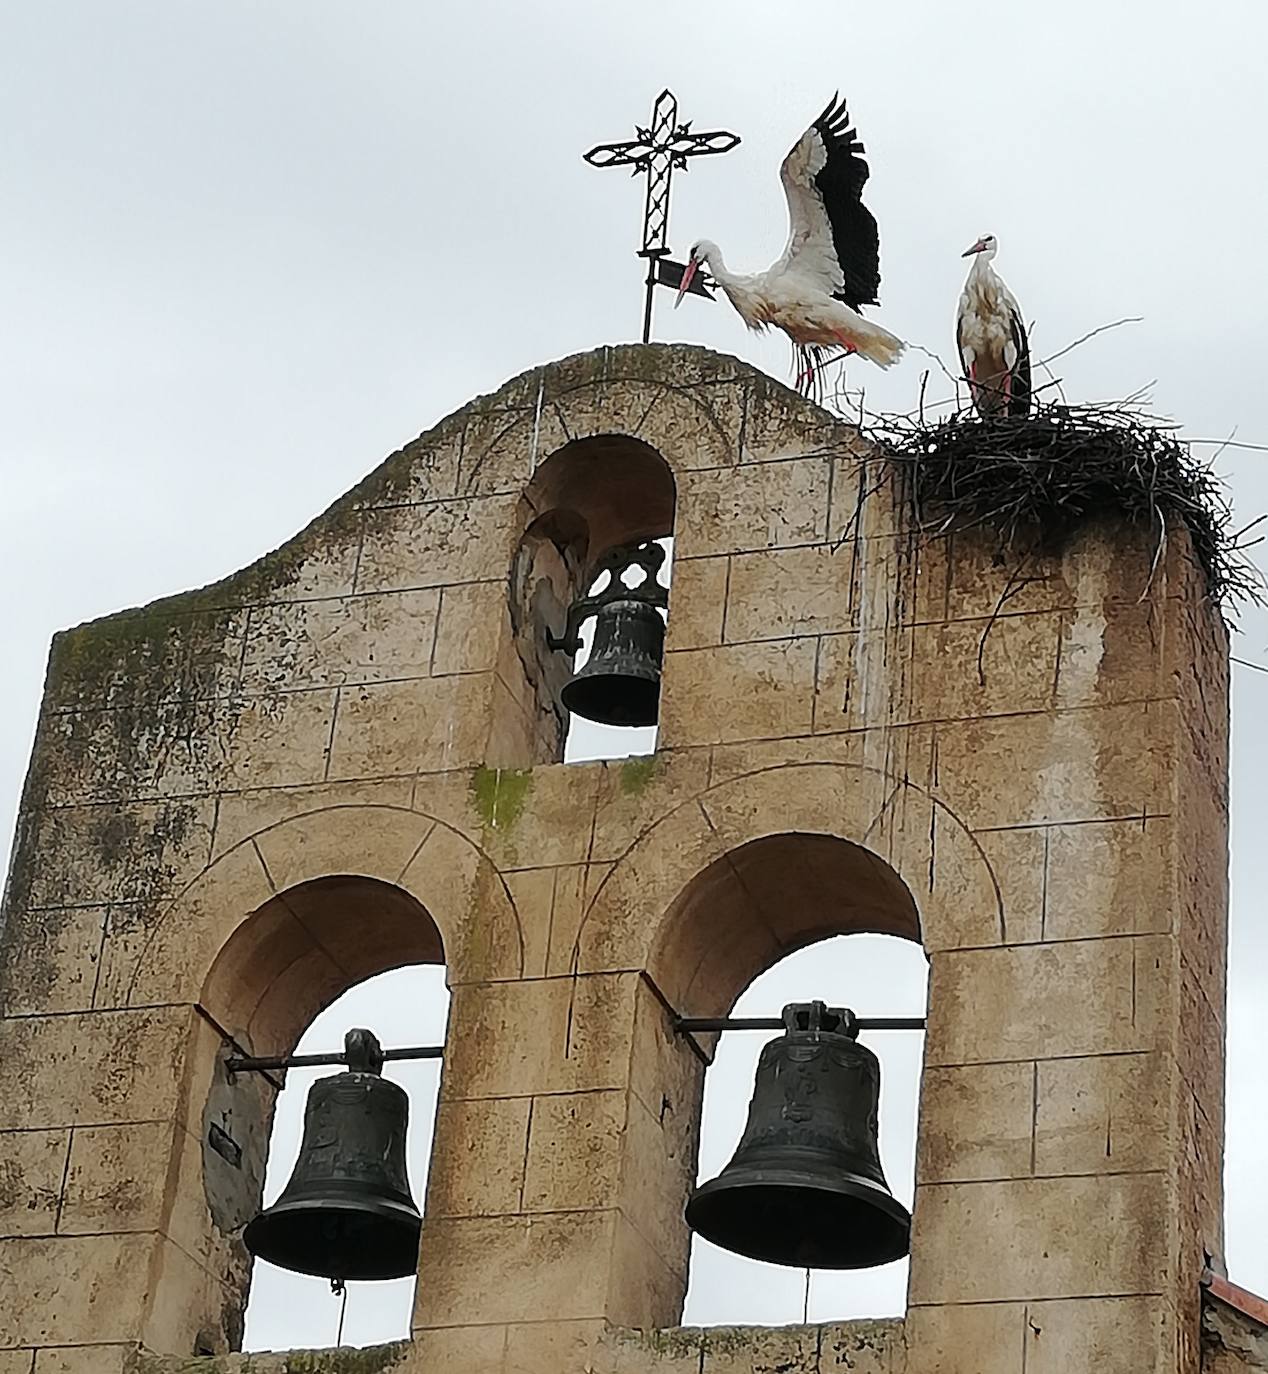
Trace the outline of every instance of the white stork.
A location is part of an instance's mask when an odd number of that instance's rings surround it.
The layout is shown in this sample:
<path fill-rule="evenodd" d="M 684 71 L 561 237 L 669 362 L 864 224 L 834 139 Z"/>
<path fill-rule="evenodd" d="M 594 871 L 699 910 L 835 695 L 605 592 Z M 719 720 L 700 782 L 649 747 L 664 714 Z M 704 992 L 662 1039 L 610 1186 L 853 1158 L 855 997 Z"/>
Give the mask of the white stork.
<path fill-rule="evenodd" d="M 964 373 L 976 408 L 983 417 L 1027 415 L 1031 401 L 1031 374 L 1028 339 L 1020 307 L 1014 296 L 990 264 L 997 251 L 997 239 L 985 234 L 961 256 L 974 258 L 959 303 L 957 322 L 957 344 Z"/>
<path fill-rule="evenodd" d="M 716 243 L 702 239 L 692 247 L 675 304 L 679 304 L 703 262 L 750 330 L 762 330 L 772 325 L 789 335 L 798 367 L 796 387 L 809 395 L 832 350 L 843 349 L 836 357 L 857 353 L 888 369 L 903 352 L 903 341 L 858 313 L 864 304 L 877 304 L 880 277 L 878 231 L 873 216 L 860 200 L 869 172 L 863 146 L 850 124 L 845 102 L 836 97 L 795 144 L 780 166 L 789 211 L 790 235 L 782 257 L 764 272 L 744 276 L 728 271 Z"/>

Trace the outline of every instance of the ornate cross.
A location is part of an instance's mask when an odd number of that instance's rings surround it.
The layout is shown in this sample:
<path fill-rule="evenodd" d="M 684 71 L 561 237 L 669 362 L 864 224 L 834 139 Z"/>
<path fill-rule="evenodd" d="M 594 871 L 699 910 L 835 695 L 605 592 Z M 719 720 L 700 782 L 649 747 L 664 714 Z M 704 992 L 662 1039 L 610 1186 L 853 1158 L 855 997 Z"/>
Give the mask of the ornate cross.
<path fill-rule="evenodd" d="M 656 98 L 649 127 L 636 126 L 636 138 L 625 142 L 596 146 L 584 154 L 584 160 L 595 167 L 632 166 L 632 176 L 644 171 L 647 181 L 642 243 L 638 256 L 648 259 L 642 342 L 650 341 L 654 287 L 659 284 L 677 289 L 681 282 L 684 266 L 669 260 L 667 237 L 672 172 L 676 168 L 686 171 L 690 157 L 729 152 L 741 142 L 739 136 L 726 131 L 692 132 L 690 122 L 679 123 L 676 97 L 667 88 Z M 711 298 L 711 294 L 698 276 L 690 291 Z"/>

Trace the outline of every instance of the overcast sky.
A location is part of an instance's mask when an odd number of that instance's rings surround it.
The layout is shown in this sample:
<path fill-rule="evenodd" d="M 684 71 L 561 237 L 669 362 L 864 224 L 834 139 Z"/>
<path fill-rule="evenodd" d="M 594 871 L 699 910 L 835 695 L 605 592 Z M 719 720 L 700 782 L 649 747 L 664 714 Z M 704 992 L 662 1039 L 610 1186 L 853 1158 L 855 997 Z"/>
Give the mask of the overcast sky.
<path fill-rule="evenodd" d="M 322 0 L 44 0 L 0 0 L 0 553 L 9 590 L 0 734 L 0 829 L 9 832 L 33 731 L 48 640 L 56 629 L 218 578 L 280 543 L 403 442 L 479 393 L 544 360 L 637 335 L 639 185 L 581 163 L 590 144 L 627 137 L 666 83 L 699 129 L 729 127 L 745 140 L 730 156 L 699 161 L 676 185 L 670 237 L 680 253 L 697 236 L 716 238 L 733 268 L 763 267 L 782 250 L 786 217 L 776 171 L 783 154 L 837 87 L 845 92 L 873 165 L 867 198 L 881 225 L 883 323 L 908 339 L 949 356 L 964 248 L 984 231 L 1001 239 L 997 264 L 1033 321 L 1037 357 L 1123 315 L 1145 320 L 1092 341 L 1057 365 L 1071 400 L 1120 397 L 1152 381 L 1155 405 L 1196 437 L 1268 442 L 1261 370 L 1268 353 L 1268 181 L 1260 174 L 1268 95 L 1261 71 L 1268 21 L 1263 1 L 1071 0 L 1059 7 L 839 0 L 586 3 L 351 4 Z M 1230 1009 L 1229 1262 L 1235 1280 L 1268 1292 L 1260 1047 L 1268 1040 L 1260 893 L 1268 888 L 1268 849 L 1261 841 L 1268 676 L 1237 668 L 1234 681 L 1233 939 Z M 786 349 L 748 336 L 727 306 L 690 300 L 673 316 L 662 301 L 657 334 L 733 351 L 785 377 Z M 788 1313 L 759 1310 L 766 1277 L 742 1283 L 701 1259 L 688 1312 L 697 1321 L 735 1315 L 799 1318 L 796 1283 Z M 1244 522 L 1268 509 L 1268 454 L 1228 451 L 1219 459 Z M 910 409 L 923 365 L 919 354 L 885 377 L 860 363 L 849 375 L 874 408 Z M 253 1344 L 323 1344 L 334 1332 L 328 1296 L 288 1307 L 292 1325 Z M 900 1278 L 882 1299 L 865 1284 L 812 1300 L 812 1315 L 901 1308 Z M 1238 655 L 1268 659 L 1268 616 L 1245 613 Z M 713 1071 L 709 1095 L 747 1101 L 749 1069 Z M 815 971 L 845 998 L 859 967 L 842 958 Z M 411 1019 L 392 1025 L 377 1001 L 371 1009 L 385 1042 L 422 1034 Z M 892 981 L 894 1010 L 909 1010 L 920 982 L 909 967 Z M 910 1168 L 887 1149 L 894 1191 L 910 1197 Z M 903 1079 L 902 1049 L 884 1050 L 888 1085 Z M 752 995 L 776 1007 L 784 968 Z M 356 1339 L 395 1335 L 399 1313 Z M 322 1043 L 333 1046 L 347 1018 L 340 1008 Z"/>

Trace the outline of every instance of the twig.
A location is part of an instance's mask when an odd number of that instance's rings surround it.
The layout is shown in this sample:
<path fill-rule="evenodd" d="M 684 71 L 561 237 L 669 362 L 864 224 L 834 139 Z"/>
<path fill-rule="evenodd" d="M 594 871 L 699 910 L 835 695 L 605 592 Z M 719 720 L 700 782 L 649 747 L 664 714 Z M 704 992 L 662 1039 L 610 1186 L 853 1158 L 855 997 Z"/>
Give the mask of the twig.
<path fill-rule="evenodd" d="M 1099 326 L 1078 338 L 1068 345 L 1057 352 L 1037 362 L 1035 366 L 1044 366 L 1067 354 L 1077 347 L 1098 335 L 1126 324 L 1143 322 L 1143 317 L 1125 317 L 1118 320 Z"/>

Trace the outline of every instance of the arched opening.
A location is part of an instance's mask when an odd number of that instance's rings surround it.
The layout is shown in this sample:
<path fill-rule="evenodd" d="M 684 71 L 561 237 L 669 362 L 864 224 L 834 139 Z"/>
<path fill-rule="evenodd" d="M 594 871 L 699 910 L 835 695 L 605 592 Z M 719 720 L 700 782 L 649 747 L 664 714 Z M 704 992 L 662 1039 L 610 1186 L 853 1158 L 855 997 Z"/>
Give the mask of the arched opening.
<path fill-rule="evenodd" d="M 649 544 L 670 551 L 676 489 L 670 466 L 650 445 L 624 435 L 604 435 L 570 441 L 540 465 L 525 491 L 519 508 L 522 535 L 512 561 L 501 653 L 498 658 L 495 716 L 489 744 L 490 766 L 519 767 L 581 758 L 616 757 L 651 751 L 655 731 L 600 725 L 571 716 L 563 698 L 564 688 L 590 652 L 594 620 L 569 624 L 569 610 L 610 582 L 605 569 L 619 551 Z M 572 644 L 572 631 L 578 631 L 583 648 L 551 648 L 552 642 Z M 633 570 L 620 580 L 627 589 L 644 580 Z M 668 587 L 667 557 L 656 580 Z M 574 719 L 580 728 L 571 740 Z"/>
<path fill-rule="evenodd" d="M 335 1343 L 338 1317 L 328 1282 L 284 1273 L 251 1258 L 241 1241 L 245 1226 L 283 1187 L 294 1165 L 307 1092 L 315 1079 L 339 1072 L 338 1067 L 262 1072 L 229 1070 L 234 1055 L 273 1056 L 342 1050 L 344 1031 L 358 1024 L 372 1029 L 386 1048 L 443 1043 L 448 1000 L 444 984 L 444 950 L 438 928 L 426 908 L 400 886 L 363 876 L 337 875 L 300 883 L 271 898 L 244 920 L 221 950 L 204 984 L 202 1003 L 222 1032 L 203 1113 L 199 1169 L 207 1211 L 203 1227 L 209 1268 L 223 1275 L 232 1309 L 223 1322 L 232 1345 L 239 1346 L 249 1296 L 247 1348 L 311 1347 Z M 393 1283 L 351 1285 L 344 1344 L 385 1341 L 408 1332 L 412 1278 Z M 410 1094 L 409 1148 L 411 1192 L 421 1211 L 436 1100 L 437 1060 L 424 1065 L 388 1064 L 384 1076 L 402 1084 Z M 211 1336 L 195 1348 L 215 1354 L 223 1347 Z"/>
<path fill-rule="evenodd" d="M 754 1261 L 721 1249 L 693 1235 L 684 1323 L 690 1325 L 751 1324 L 774 1325 L 896 1315 L 904 1312 L 909 1261 L 853 1271 L 797 1270 Z M 789 1002 L 819 1000 L 853 1009 L 860 1016 L 923 1016 L 928 968 L 922 949 L 911 941 L 886 935 L 835 936 L 790 955 L 755 979 L 734 1006 L 735 1017 L 775 1016 Z M 859 1039 L 876 1054 L 881 1064 L 880 1154 L 890 1191 L 909 1210 L 913 1204 L 917 1115 L 924 1036 L 922 1031 L 864 1032 Z M 714 1059 L 705 1076 L 697 1184 L 715 1177 L 729 1162 L 743 1131 L 759 1055 L 771 1033 L 732 1032 L 720 1037 Z"/>
<path fill-rule="evenodd" d="M 662 1003 L 691 1018 L 736 1015 L 778 1016 L 786 1002 L 819 1000 L 866 1015 L 917 1016 L 923 1014 L 927 970 L 917 910 L 911 893 L 895 869 L 872 850 L 836 835 L 798 831 L 765 836 L 737 845 L 697 873 L 669 905 L 647 967 Z M 661 1247 L 686 1280 L 688 1322 L 792 1322 L 829 1315 L 880 1314 L 903 1310 L 906 1265 L 812 1277 L 807 1308 L 805 1273 L 732 1257 L 696 1238 L 689 1261 L 686 1222 Z M 772 1035 L 738 1031 L 697 1039 L 700 1050 L 715 1057 L 702 1082 L 675 1044 L 673 1080 L 707 1090 L 707 1101 L 690 1120 L 703 1129 L 700 1148 L 668 1148 L 660 1185 L 675 1195 L 661 1205 L 680 1219 L 692 1188 L 721 1171 L 739 1142 L 753 1090 L 757 1055 Z M 914 1189 L 914 1137 L 923 1040 L 921 1032 L 868 1032 L 859 1038 L 880 1058 L 883 1123 L 881 1138 L 882 1159 L 893 1195 L 909 1207 Z"/>
<path fill-rule="evenodd" d="M 361 1346 L 408 1338 L 416 1277 L 378 1282 L 348 1283 L 346 1299 L 333 1293 L 327 1280 L 296 1274 L 257 1259 L 253 1268 L 243 1344 L 246 1351 L 341 1345 Z M 316 1017 L 295 1047 L 299 1055 L 340 1049 L 346 1029 L 362 1025 L 372 1029 L 385 1047 L 440 1044 L 444 1041 L 449 998 L 443 966 L 411 966 L 383 973 L 352 987 Z M 423 1210 L 439 1084 L 440 1060 L 396 1061 L 385 1066 L 383 1075 L 404 1088 L 409 1097 L 408 1176 L 415 1203 Z M 339 1071 L 330 1067 L 288 1069 L 285 1088 L 277 1096 L 269 1146 L 262 1204 L 270 1207 L 290 1178 L 300 1147 L 304 1113 L 309 1090 L 316 1080 Z"/>

